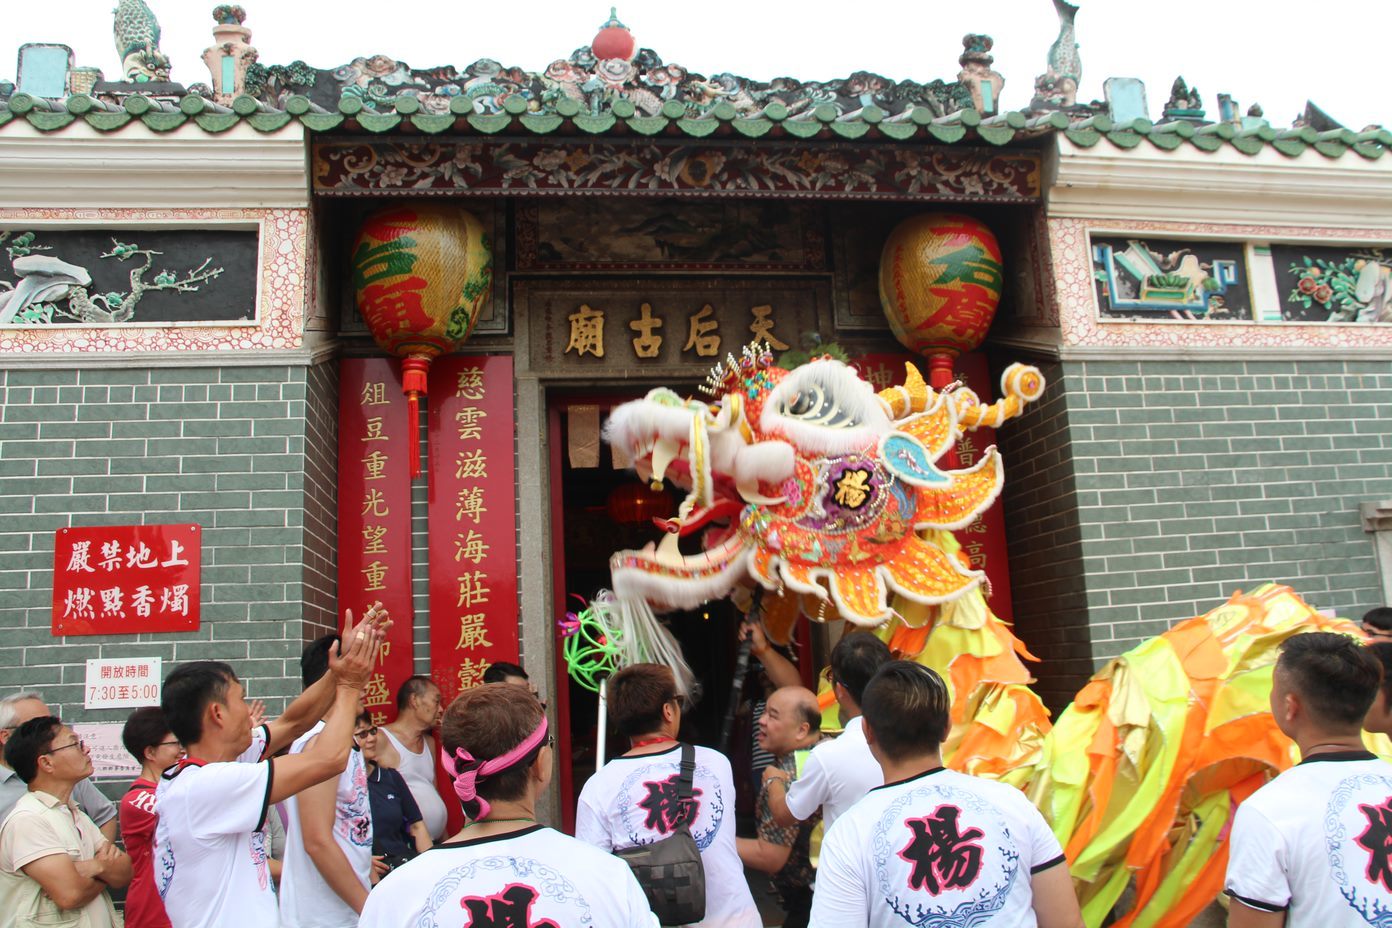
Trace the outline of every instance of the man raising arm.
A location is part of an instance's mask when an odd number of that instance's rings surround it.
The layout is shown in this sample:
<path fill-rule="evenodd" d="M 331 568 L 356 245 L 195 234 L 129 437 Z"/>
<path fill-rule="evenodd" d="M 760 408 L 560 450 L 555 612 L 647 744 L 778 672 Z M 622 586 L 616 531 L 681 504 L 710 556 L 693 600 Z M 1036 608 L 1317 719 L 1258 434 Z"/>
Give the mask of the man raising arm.
<path fill-rule="evenodd" d="M 184 743 L 189 756 L 161 776 L 156 802 L 159 815 L 155 844 L 156 884 L 174 928 L 228 928 L 245 925 L 273 928 L 280 923 L 261 828 L 269 806 L 320 782 L 337 777 L 347 762 L 358 699 L 370 676 L 385 624 L 369 609 L 370 618 L 355 626 L 349 613 L 341 645 L 329 654 L 333 697 L 318 739 L 302 753 L 257 762 L 264 753 L 265 726 L 253 737 L 243 686 L 229 665 L 208 661 L 179 666 L 166 680 L 161 704 L 174 735 Z"/>

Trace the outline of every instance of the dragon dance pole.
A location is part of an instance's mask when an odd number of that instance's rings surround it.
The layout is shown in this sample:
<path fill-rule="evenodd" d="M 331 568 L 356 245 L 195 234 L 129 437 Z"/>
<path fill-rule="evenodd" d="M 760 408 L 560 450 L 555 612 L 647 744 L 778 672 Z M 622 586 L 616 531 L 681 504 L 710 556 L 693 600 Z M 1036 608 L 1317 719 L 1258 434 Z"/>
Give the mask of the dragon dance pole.
<path fill-rule="evenodd" d="M 753 638 L 752 634 L 741 641 L 738 648 L 732 681 L 730 698 L 722 724 L 718 748 L 723 753 L 727 752 L 734 721 L 748 668 Z M 752 621 L 751 616 L 761 615 L 761 604 L 764 591 L 762 587 L 756 587 L 746 620 Z"/>
<path fill-rule="evenodd" d="M 600 682 L 598 690 L 598 709 L 596 759 L 596 770 L 602 768 L 605 762 L 607 731 L 607 677 Z"/>

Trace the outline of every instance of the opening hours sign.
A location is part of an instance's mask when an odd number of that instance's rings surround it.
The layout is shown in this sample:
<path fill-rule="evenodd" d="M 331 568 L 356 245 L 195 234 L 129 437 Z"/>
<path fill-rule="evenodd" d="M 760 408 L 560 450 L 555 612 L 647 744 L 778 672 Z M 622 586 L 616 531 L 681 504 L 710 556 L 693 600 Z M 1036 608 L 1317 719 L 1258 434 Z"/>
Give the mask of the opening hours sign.
<path fill-rule="evenodd" d="M 59 529 L 55 535 L 51 634 L 56 636 L 101 635 L 191 631 L 199 628 L 200 600 L 201 530 L 197 524 L 82 527 Z"/>

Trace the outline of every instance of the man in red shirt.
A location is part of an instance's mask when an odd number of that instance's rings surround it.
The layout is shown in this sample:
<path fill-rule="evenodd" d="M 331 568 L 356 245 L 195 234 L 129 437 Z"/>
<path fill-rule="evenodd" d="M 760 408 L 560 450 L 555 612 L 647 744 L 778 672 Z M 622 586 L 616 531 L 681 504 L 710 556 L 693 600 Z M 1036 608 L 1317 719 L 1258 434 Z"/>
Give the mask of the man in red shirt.
<path fill-rule="evenodd" d="M 141 765 L 141 772 L 121 801 L 119 811 L 121 834 L 132 863 L 133 875 L 125 901 L 125 924 L 130 928 L 170 928 L 170 923 L 154 883 L 151 848 L 158 816 L 155 811 L 155 791 L 160 775 L 169 767 L 177 763 L 183 752 L 182 745 L 172 734 L 159 706 L 136 709 L 125 724 L 122 735 L 125 748 Z"/>

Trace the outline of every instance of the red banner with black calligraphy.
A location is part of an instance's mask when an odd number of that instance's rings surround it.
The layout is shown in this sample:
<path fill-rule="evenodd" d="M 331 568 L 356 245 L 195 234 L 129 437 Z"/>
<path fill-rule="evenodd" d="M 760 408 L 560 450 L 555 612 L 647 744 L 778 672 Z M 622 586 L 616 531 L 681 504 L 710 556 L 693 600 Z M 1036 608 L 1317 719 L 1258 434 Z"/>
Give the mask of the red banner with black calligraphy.
<path fill-rule="evenodd" d="M 197 524 L 79 527 L 59 529 L 55 535 L 51 632 L 56 636 L 192 631 L 199 628 L 200 610 L 201 529 Z"/>
<path fill-rule="evenodd" d="M 970 525 L 954 533 L 972 567 L 985 571 L 991 587 L 990 608 L 1000 618 L 1008 622 L 1013 621 L 1013 603 L 1010 588 L 1003 501 L 998 499 Z M 925 358 L 907 354 L 875 353 L 854 360 L 852 364 L 876 391 L 904 383 L 905 362 L 913 363 L 926 374 Z M 955 375 L 985 403 L 993 402 L 997 387 L 991 377 L 986 357 L 978 352 L 958 356 L 954 361 Z M 995 429 L 982 427 L 966 433 L 956 447 L 959 468 L 969 468 L 978 462 L 980 454 L 995 443 Z"/>
<path fill-rule="evenodd" d="M 412 566 L 410 448 L 407 401 L 401 390 L 400 361 L 384 358 L 347 358 L 340 364 L 339 501 L 339 618 L 347 608 L 358 618 L 373 601 L 381 601 L 393 621 L 364 697 L 364 707 L 372 713 L 375 724 L 384 724 L 395 716 L 395 692 L 414 671 L 413 643 Z"/>
<path fill-rule="evenodd" d="M 446 706 L 460 691 L 481 684 L 484 671 L 495 661 L 519 661 L 515 506 L 513 368 L 511 356 L 451 356 L 437 359 L 431 368 L 429 390 L 429 536 L 431 643 L 431 669 Z"/>

